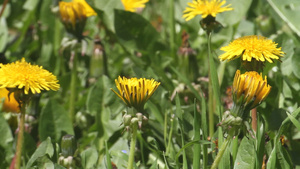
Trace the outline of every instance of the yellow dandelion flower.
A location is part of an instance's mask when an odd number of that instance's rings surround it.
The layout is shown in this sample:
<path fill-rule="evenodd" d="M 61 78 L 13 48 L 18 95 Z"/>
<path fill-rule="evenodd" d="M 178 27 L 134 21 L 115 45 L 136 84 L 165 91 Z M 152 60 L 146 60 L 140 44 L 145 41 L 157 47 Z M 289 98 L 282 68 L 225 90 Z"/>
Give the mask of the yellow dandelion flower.
<path fill-rule="evenodd" d="M 232 42 L 227 46 L 221 48 L 220 50 L 222 50 L 226 52 L 218 57 L 223 61 L 226 60 L 232 60 L 241 57 L 242 61 L 246 61 L 251 62 L 253 58 L 257 61 L 262 62 L 269 61 L 267 62 L 273 63 L 274 58 L 275 59 L 277 60 L 281 57 L 283 57 L 284 52 L 281 51 L 281 47 L 277 48 L 277 44 L 271 40 L 264 38 L 266 37 L 253 35 L 249 36 L 245 36 L 237 39 Z"/>
<path fill-rule="evenodd" d="M 239 70 L 237 70 L 234 78 L 233 87 L 233 99 L 235 104 L 241 104 L 245 107 L 247 107 L 251 109 L 255 107 L 261 103 L 268 95 L 271 89 L 271 87 L 267 82 L 266 75 L 264 80 L 261 74 L 259 74 L 255 71 L 250 71 L 243 74 L 242 73 L 241 75 Z"/>
<path fill-rule="evenodd" d="M 229 7 L 231 6 L 230 4 L 225 6 L 223 6 L 226 2 L 226 0 L 193 0 L 193 2 L 188 3 L 189 7 L 187 7 L 184 11 L 183 19 L 184 17 L 186 21 L 188 21 L 192 19 L 196 16 L 201 14 L 203 19 L 210 15 L 210 16 L 215 17 L 216 17 L 217 14 L 220 13 L 227 11 L 233 10 L 234 9 Z"/>
<path fill-rule="evenodd" d="M 59 7 L 60 15 L 61 19 L 65 26 L 68 32 L 69 32 L 75 35 L 76 36 L 81 36 L 84 26 L 85 26 L 86 18 L 92 16 L 97 15 L 95 11 L 89 6 L 85 0 L 74 0 L 70 2 L 59 1 Z"/>
<path fill-rule="evenodd" d="M 19 113 L 20 111 L 19 104 L 14 97 L 14 94 L 12 93 L 11 92 L 9 96 L 9 92 L 8 90 L 4 88 L 0 88 L 0 104 L 2 101 L 2 111 L 7 112 L 12 112 Z"/>
<path fill-rule="evenodd" d="M 149 80 L 151 79 L 139 78 L 141 79 L 133 78 L 128 79 L 125 77 L 121 78 L 119 75 L 118 79 L 115 80 L 116 86 L 119 91 L 119 93 L 118 93 L 112 89 L 111 89 L 116 95 L 122 99 L 125 104 L 129 107 L 134 107 L 137 111 L 142 111 L 146 102 L 152 95 L 161 83 L 156 81 L 153 79 Z"/>
<path fill-rule="evenodd" d="M 29 95 L 27 94 L 33 93 L 31 94 L 41 93 L 41 90 L 52 90 L 56 91 L 61 87 L 59 86 L 57 78 L 53 74 L 46 70 L 41 67 L 43 66 L 31 65 L 30 63 L 26 62 L 24 58 L 23 57 L 21 61 L 17 61 L 13 63 L 7 64 L 6 65 L 0 64 L 0 88 L 15 89 L 19 89 L 23 90 L 24 94 Z"/>
<path fill-rule="evenodd" d="M 146 3 L 150 0 L 121 0 L 123 4 L 126 11 L 135 12 L 136 12 L 137 8 L 145 8 L 145 3 Z"/>

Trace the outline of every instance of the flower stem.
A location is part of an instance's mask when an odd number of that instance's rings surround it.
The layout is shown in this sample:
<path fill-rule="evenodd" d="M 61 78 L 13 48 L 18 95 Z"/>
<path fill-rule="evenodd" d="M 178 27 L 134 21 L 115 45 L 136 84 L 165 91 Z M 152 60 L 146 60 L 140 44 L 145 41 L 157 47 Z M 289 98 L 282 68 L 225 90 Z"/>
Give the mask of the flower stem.
<path fill-rule="evenodd" d="M 26 105 L 24 104 L 20 104 L 21 106 L 21 115 L 19 125 L 18 138 L 17 143 L 16 154 L 16 158 L 15 169 L 19 169 L 20 167 L 21 162 L 22 150 L 24 138 L 24 130 L 25 116 L 25 112 L 26 114 L 25 109 Z"/>
<path fill-rule="evenodd" d="M 229 136 L 223 143 L 220 149 L 220 150 L 217 155 L 212 165 L 211 169 L 217 169 L 218 166 L 220 161 L 221 161 L 223 155 L 226 149 L 229 144 L 231 139 L 230 138 Z"/>
<path fill-rule="evenodd" d="M 129 156 L 127 169 L 133 169 L 133 165 L 135 152 L 136 141 L 137 135 L 137 131 L 138 127 L 137 123 L 133 124 L 132 125 L 132 132 L 131 139 L 130 148 L 130 152 Z"/>
<path fill-rule="evenodd" d="M 72 122 L 74 121 L 75 108 L 76 94 L 77 75 L 77 64 L 78 60 L 77 56 L 77 52 L 74 52 L 73 57 L 73 65 L 71 75 L 71 81 L 70 88 L 71 92 L 70 94 L 69 111 L 69 116 Z"/>

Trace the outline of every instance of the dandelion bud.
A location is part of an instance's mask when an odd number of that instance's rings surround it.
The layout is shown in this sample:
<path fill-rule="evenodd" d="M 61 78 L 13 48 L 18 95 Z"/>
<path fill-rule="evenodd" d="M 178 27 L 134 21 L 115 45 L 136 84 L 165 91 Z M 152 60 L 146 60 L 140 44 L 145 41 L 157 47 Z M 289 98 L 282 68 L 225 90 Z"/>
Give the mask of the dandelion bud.
<path fill-rule="evenodd" d="M 124 115 L 123 118 L 123 122 L 124 126 L 130 126 L 132 117 L 131 115 Z"/>

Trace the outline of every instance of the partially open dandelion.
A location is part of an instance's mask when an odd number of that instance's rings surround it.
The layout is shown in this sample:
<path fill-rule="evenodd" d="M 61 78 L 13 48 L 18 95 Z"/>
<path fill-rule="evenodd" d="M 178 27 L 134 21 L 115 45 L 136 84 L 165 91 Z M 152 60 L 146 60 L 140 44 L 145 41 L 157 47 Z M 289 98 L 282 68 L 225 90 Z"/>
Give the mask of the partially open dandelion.
<path fill-rule="evenodd" d="M 258 62 L 263 62 L 267 61 L 273 64 L 273 60 L 279 60 L 281 56 L 282 58 L 284 53 L 284 52 L 281 51 L 281 47 L 278 48 L 276 43 L 262 36 L 252 35 L 248 36 L 245 36 L 237 39 L 233 41 L 227 46 L 221 48 L 220 50 L 225 51 L 225 53 L 219 56 L 220 60 L 225 61 L 223 60 L 228 60 L 228 61 L 241 57 L 242 61 L 245 61 L 250 62 L 253 60 L 260 61 Z"/>
<path fill-rule="evenodd" d="M 10 112 L 19 113 L 20 111 L 19 104 L 14 97 L 13 93 L 9 95 L 9 91 L 5 88 L 0 88 L 0 104 L 2 101 L 2 111 L 6 112 Z"/>
<path fill-rule="evenodd" d="M 21 61 L 17 61 L 13 63 L 7 64 L 6 65 L 0 64 L 0 88 L 6 88 L 9 90 L 21 90 L 25 95 L 32 94 L 41 93 L 42 90 L 52 90 L 56 91 L 61 87 L 59 86 L 57 78 L 53 74 L 46 70 L 41 67 L 43 66 L 32 65 L 24 60 L 26 59 L 24 58 L 23 57 Z"/>
<path fill-rule="evenodd" d="M 119 92 L 120 93 L 118 93 L 112 89 L 111 90 L 119 97 L 125 102 L 128 107 L 133 107 L 138 111 L 142 111 L 146 102 L 152 95 L 161 83 L 156 81 L 153 79 L 149 80 L 151 79 L 139 78 L 141 79 L 133 78 L 128 79 L 125 77 L 121 78 L 119 75 L 118 79 L 115 80 L 116 86 L 118 88 Z"/>
<path fill-rule="evenodd" d="M 266 75 L 264 80 L 262 76 L 262 75 L 257 73 L 256 71 L 252 71 L 241 74 L 239 70 L 237 70 L 234 78 L 233 87 L 233 99 L 235 106 L 241 106 L 249 110 L 259 105 L 268 95 L 271 89 L 271 87 L 267 82 Z"/>
<path fill-rule="evenodd" d="M 150 0 L 121 0 L 123 4 L 126 11 L 135 12 L 136 12 L 138 8 L 145 8 L 145 4 Z"/>
<path fill-rule="evenodd" d="M 61 19 L 66 28 L 68 32 L 74 35 L 79 38 L 82 38 L 82 33 L 85 26 L 86 20 L 86 18 L 95 15 L 97 15 L 95 11 L 89 6 L 85 0 L 74 0 L 70 2 L 59 1 L 59 8 Z"/>
<path fill-rule="evenodd" d="M 233 10 L 234 9 L 229 6 L 231 6 L 230 4 L 225 6 L 223 6 L 226 2 L 226 0 L 193 0 L 193 2 L 188 3 L 189 7 L 186 8 L 184 12 L 183 19 L 184 17 L 186 21 L 188 21 L 194 18 L 195 16 L 200 15 L 201 15 L 203 19 L 209 16 L 211 16 L 215 18 L 218 13 L 221 13 L 227 11 Z"/>

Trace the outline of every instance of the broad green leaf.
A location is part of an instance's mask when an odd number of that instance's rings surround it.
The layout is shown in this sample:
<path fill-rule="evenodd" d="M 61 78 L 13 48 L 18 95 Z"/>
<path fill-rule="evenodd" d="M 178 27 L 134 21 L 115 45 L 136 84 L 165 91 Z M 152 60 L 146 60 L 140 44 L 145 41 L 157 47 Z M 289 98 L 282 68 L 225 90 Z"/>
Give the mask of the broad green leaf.
<path fill-rule="evenodd" d="M 0 142 L 0 146 L 4 147 L 6 146 L 13 141 L 13 137 L 9 126 L 5 119 L 4 118 L 2 112 L 0 115 L 0 133 L 1 137 Z"/>
<path fill-rule="evenodd" d="M 122 10 L 117 10 L 117 8 L 114 12 L 115 16 L 114 24 L 117 37 L 118 37 L 121 43 L 127 47 L 127 50 L 130 50 L 130 54 L 131 53 L 137 49 L 144 50 L 152 51 L 151 50 L 154 44 L 157 40 L 159 36 L 158 32 L 153 27 L 150 22 L 145 19 L 140 15 L 135 13 Z"/>
<path fill-rule="evenodd" d="M 68 134 L 74 135 L 73 126 L 67 112 L 61 104 L 60 104 L 55 100 L 49 100 L 48 102 L 43 109 L 41 113 L 39 124 L 39 135 L 41 140 L 45 140 L 47 137 L 51 137 L 54 141 L 58 142 L 63 135 Z"/>
<path fill-rule="evenodd" d="M 296 0 L 283 0 L 285 1 L 279 0 L 267 0 L 272 7 L 276 12 L 289 26 L 299 37 L 300 35 L 300 23 L 298 19 L 299 17 L 300 19 L 300 1 Z"/>
<path fill-rule="evenodd" d="M 92 147 L 90 148 L 89 148 L 85 150 L 80 154 L 81 158 L 81 161 L 83 168 L 92 168 L 96 165 L 98 158 L 98 154 L 96 149 Z"/>
<path fill-rule="evenodd" d="M 279 162 L 279 163 L 281 166 L 281 168 L 286 169 L 293 168 L 293 163 L 289 154 L 286 149 L 282 146 L 280 142 L 276 143 L 280 145 L 278 145 L 279 147 L 278 151 L 279 150 L 277 153 L 277 158 Z"/>
<path fill-rule="evenodd" d="M 51 144 L 51 139 L 49 136 L 46 140 L 41 143 L 29 160 L 26 166 L 26 168 L 28 168 L 32 167 L 32 166 L 36 161 L 37 160 L 42 157 L 47 155 L 48 156 L 51 158 L 52 157 L 54 153 L 54 149 L 52 143 Z"/>
<path fill-rule="evenodd" d="M 234 169 L 251 169 L 255 168 L 255 148 L 253 142 L 250 138 L 244 137 L 242 141 L 241 142 L 240 147 L 239 147 L 236 160 L 234 164 Z"/>
<path fill-rule="evenodd" d="M 225 5 L 230 4 L 233 9 L 232 11 L 227 11 L 223 13 L 217 15 L 216 20 L 220 22 L 222 24 L 226 26 L 227 25 L 233 25 L 237 23 L 243 19 L 246 15 L 251 5 L 252 1 L 253 0 L 227 0 Z"/>
<path fill-rule="evenodd" d="M 37 0 L 27 0 L 23 7 L 25 10 L 30 10 L 31 11 L 36 8 L 37 5 L 39 1 Z"/>

